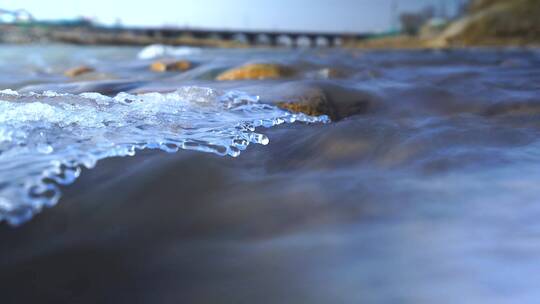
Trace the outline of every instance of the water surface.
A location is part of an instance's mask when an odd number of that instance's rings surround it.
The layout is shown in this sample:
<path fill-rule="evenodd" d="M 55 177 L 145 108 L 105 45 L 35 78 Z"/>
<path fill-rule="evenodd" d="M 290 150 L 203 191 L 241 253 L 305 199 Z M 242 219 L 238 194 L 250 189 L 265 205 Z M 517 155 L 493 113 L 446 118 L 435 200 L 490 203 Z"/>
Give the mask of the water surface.
<path fill-rule="evenodd" d="M 421 51 L 298 50 L 158 50 L 157 55 L 191 60 L 196 67 L 184 73 L 153 73 L 147 69 L 153 59 L 139 58 L 140 48 L 88 47 L 60 46 L 2 47 L 0 87 L 24 94 L 48 92 L 76 94 L 94 92 L 115 97 L 119 92 L 168 94 L 182 87 L 203 87 L 222 92 L 237 91 L 260 98 L 258 104 L 317 97 L 332 105 L 334 120 L 328 124 L 293 123 L 254 131 L 268 136 L 269 144 L 250 146 L 237 157 L 182 150 L 172 154 L 147 149 L 136 156 L 101 160 L 92 170 L 83 169 L 78 181 L 62 189 L 64 195 L 58 203 L 19 228 L 1 227 L 0 284 L 5 300 L 15 302 L 42 300 L 80 302 L 223 303 L 535 303 L 538 298 L 540 238 L 540 164 L 540 52 L 534 49 Z M 222 70 L 248 62 L 274 62 L 295 68 L 296 75 L 282 80 L 217 82 L 213 80 Z M 96 67 L 97 73 L 70 80 L 61 74 L 65 68 L 84 63 Z"/>

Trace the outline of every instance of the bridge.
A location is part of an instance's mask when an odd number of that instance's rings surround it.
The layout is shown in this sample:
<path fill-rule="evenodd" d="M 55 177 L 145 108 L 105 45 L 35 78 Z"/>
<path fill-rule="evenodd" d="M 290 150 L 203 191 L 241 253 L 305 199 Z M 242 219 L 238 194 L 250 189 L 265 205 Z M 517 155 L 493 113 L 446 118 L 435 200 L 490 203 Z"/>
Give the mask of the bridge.
<path fill-rule="evenodd" d="M 63 26 L 62 29 L 57 29 L 53 35 L 56 39 L 61 41 L 82 44 L 110 44 L 143 45 L 157 43 L 171 45 L 218 46 L 237 46 L 241 45 L 258 46 L 316 47 L 328 47 L 341 46 L 346 42 L 360 40 L 368 38 L 369 34 L 319 32 L 275 31 L 220 30 L 208 29 L 180 28 L 155 28 L 121 27 L 89 26 L 69 27 Z"/>
<path fill-rule="evenodd" d="M 281 46 L 304 47 L 329 47 L 342 45 L 345 41 L 366 39 L 371 36 L 367 34 L 341 33 L 321 32 L 276 31 L 254 31 L 232 30 L 195 29 L 163 28 L 124 28 L 119 31 L 127 31 L 137 36 L 153 37 L 159 40 L 173 40 L 176 38 L 181 38 L 206 39 L 222 41 L 233 41 L 254 46 Z"/>

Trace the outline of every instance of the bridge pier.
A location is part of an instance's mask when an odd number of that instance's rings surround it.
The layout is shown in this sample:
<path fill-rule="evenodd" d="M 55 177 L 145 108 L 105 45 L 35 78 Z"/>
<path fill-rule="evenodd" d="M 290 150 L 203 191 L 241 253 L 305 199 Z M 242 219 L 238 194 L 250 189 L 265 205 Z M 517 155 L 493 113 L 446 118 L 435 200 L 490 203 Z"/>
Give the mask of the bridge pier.
<path fill-rule="evenodd" d="M 270 46 L 277 46 L 278 44 L 278 35 L 274 34 L 268 34 L 268 36 L 270 40 Z"/>
<path fill-rule="evenodd" d="M 255 44 L 256 45 L 264 46 L 268 46 L 272 45 L 272 39 L 269 35 L 262 33 L 260 34 L 256 34 L 254 38 Z"/>
<path fill-rule="evenodd" d="M 308 48 L 314 45 L 313 41 L 313 37 L 306 35 L 299 35 L 301 36 L 297 36 L 295 40 L 295 46 L 299 48 Z"/>
<path fill-rule="evenodd" d="M 315 39 L 315 46 L 318 47 L 330 47 L 331 45 L 331 38 L 329 38 L 325 36 L 317 36 Z"/>

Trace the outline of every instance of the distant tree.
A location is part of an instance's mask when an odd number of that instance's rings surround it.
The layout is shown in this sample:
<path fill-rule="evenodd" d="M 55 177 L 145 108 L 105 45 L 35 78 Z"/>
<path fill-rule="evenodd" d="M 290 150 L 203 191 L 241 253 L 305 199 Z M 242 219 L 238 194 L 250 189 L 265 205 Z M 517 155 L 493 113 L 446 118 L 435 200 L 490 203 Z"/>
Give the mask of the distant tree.
<path fill-rule="evenodd" d="M 410 12 L 402 13 L 400 16 L 400 20 L 402 31 L 410 35 L 416 35 L 419 31 L 422 26 L 429 20 L 435 16 L 435 8 L 432 6 L 428 6 L 421 10 L 422 11 L 412 13 Z"/>

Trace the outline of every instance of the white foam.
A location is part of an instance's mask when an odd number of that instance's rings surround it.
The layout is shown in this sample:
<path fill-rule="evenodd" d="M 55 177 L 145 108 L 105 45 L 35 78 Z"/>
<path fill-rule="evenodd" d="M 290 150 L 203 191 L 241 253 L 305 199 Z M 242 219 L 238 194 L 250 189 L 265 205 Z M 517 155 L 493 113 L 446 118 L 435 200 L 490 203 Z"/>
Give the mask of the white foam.
<path fill-rule="evenodd" d="M 139 59 L 150 59 L 167 56 L 172 56 L 177 57 L 182 56 L 186 56 L 200 53 L 201 51 L 200 49 L 195 47 L 181 46 L 175 47 L 171 46 L 167 46 L 159 44 L 155 44 L 144 47 L 137 55 Z"/>
<path fill-rule="evenodd" d="M 109 157 L 134 155 L 136 149 L 151 148 L 174 152 L 180 149 L 189 149 L 236 157 L 250 143 L 268 144 L 267 136 L 253 132 L 255 128 L 261 126 L 269 127 L 286 122 L 324 122 L 328 120 L 327 116 L 315 117 L 287 112 L 271 105 L 259 103 L 258 97 L 239 92 L 221 93 L 211 89 L 198 87 L 184 87 L 169 94 L 151 93 L 136 95 L 121 93 L 114 97 L 109 97 L 96 93 L 86 93 L 75 95 L 50 92 L 43 94 L 15 94 L 11 92 L 0 92 L 0 221 L 5 220 L 14 225 L 22 223 L 44 207 L 55 205 L 61 195 L 56 184 L 69 184 L 79 176 L 81 166 L 92 168 L 98 160 Z"/>

